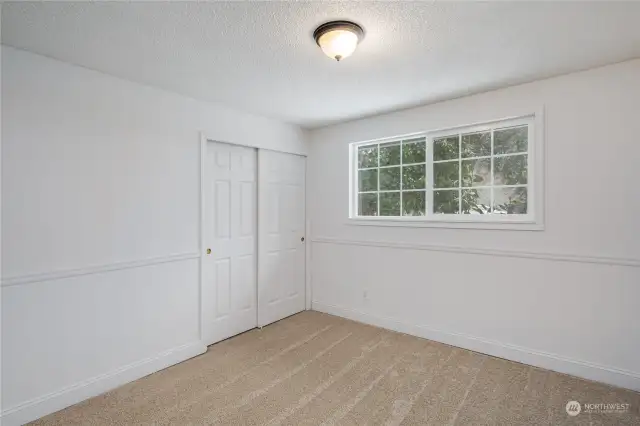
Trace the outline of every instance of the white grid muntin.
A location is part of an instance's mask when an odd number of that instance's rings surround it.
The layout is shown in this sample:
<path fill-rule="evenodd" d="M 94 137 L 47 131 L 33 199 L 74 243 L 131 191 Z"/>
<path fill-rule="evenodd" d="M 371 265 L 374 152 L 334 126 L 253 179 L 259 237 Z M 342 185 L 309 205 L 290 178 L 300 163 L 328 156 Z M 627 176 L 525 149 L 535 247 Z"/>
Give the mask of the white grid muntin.
<path fill-rule="evenodd" d="M 498 120 L 467 126 L 463 126 L 441 130 L 414 133 L 401 136 L 360 142 L 350 144 L 349 163 L 350 188 L 349 193 L 349 218 L 355 221 L 399 222 L 476 222 L 538 224 L 533 229 L 542 229 L 542 210 L 540 206 L 542 199 L 541 191 L 536 188 L 536 176 L 542 181 L 542 142 L 541 136 L 542 124 L 542 111 L 538 113 Z M 491 210 L 494 206 L 494 189 L 527 187 L 527 214 L 506 214 L 495 212 L 484 214 L 461 213 L 462 191 L 470 189 L 491 189 Z M 426 192 L 426 210 L 424 216 L 358 216 L 358 195 L 363 194 L 400 192 L 400 215 L 404 210 L 402 192 Z M 358 174 L 360 170 L 400 167 L 400 179 L 403 179 L 402 166 L 425 165 L 426 189 L 401 189 L 370 191 L 358 191 Z M 503 185 L 493 185 L 494 175 L 494 158 L 526 155 L 528 163 L 527 184 Z M 527 126 L 528 135 L 526 152 L 518 152 L 494 154 L 494 131 Z M 462 172 L 461 161 L 489 159 L 491 163 L 491 185 L 462 186 Z M 491 156 L 462 157 L 462 135 L 490 132 L 491 138 Z M 433 188 L 433 164 L 459 161 L 459 186 L 447 188 Z M 433 194 L 434 190 L 442 191 L 453 190 L 459 191 L 459 204 L 458 213 L 433 213 Z M 458 158 L 433 161 L 433 141 L 444 137 L 456 137 L 458 141 Z M 426 162 L 402 164 L 404 143 L 413 143 L 425 140 Z M 379 166 L 380 145 L 395 143 L 400 145 L 401 164 Z M 358 168 L 358 148 L 364 145 L 378 146 L 378 167 Z M 536 158 L 536 146 L 540 153 L 540 157 Z M 377 205 L 379 215 L 380 204 L 378 195 Z M 540 132 L 536 138 L 535 126 Z M 378 182 L 381 177 L 378 172 Z"/>

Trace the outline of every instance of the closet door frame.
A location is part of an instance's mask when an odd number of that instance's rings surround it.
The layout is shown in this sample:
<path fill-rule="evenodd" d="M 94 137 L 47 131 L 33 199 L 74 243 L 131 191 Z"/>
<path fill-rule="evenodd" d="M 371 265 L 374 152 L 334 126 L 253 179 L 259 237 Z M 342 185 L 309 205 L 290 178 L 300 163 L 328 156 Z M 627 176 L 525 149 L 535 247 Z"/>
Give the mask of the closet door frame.
<path fill-rule="evenodd" d="M 206 163 L 208 144 L 210 142 L 216 142 L 264 150 L 264 149 L 307 157 L 306 153 L 303 153 L 291 150 L 274 148 L 266 148 L 258 143 L 251 141 L 245 143 L 241 143 L 223 140 L 207 137 L 206 132 L 200 132 L 200 193 L 199 202 L 200 206 L 199 215 L 199 266 L 198 303 L 198 334 L 203 341 L 203 307 L 202 290 L 204 282 L 204 269 L 206 252 L 204 231 L 205 233 L 204 222 L 205 215 Z M 311 278 L 310 264 L 311 254 L 311 244 L 306 244 L 305 251 L 305 309 L 310 311 L 312 307 Z M 306 216 L 305 219 L 305 233 L 309 242 L 310 240 L 310 222 Z M 258 176 L 257 185 L 257 193 L 259 193 L 260 182 Z M 258 271 L 256 266 L 256 276 L 259 279 Z M 307 169 L 309 168 L 305 167 L 305 174 L 308 174 Z M 259 172 L 260 164 L 258 160 L 258 174 Z M 256 233 L 259 239 L 259 228 Z M 305 175 L 305 187 L 307 181 Z M 259 203 L 257 208 L 260 209 Z M 259 252 L 255 253 L 259 256 Z"/>

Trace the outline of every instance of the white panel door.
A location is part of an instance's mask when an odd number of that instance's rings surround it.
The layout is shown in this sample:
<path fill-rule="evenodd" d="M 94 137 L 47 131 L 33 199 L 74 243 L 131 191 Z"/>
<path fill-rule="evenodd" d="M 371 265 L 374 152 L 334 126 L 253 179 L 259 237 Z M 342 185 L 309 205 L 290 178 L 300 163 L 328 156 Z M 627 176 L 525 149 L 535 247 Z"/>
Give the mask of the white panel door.
<path fill-rule="evenodd" d="M 203 338 L 206 344 L 211 344 L 256 327 L 257 323 L 257 282 L 256 277 L 257 267 L 256 248 L 257 192 L 256 188 L 257 168 L 257 154 L 255 149 L 208 141 L 204 165 L 205 169 L 205 200 L 203 224 L 205 253 L 203 258 L 202 309 L 202 328 Z"/>
<path fill-rule="evenodd" d="M 259 249 L 258 280 L 258 321 L 260 327 L 301 311 L 305 308 L 305 157 L 265 150 L 259 150 L 259 205 L 258 226 L 259 232 L 258 245 Z"/>

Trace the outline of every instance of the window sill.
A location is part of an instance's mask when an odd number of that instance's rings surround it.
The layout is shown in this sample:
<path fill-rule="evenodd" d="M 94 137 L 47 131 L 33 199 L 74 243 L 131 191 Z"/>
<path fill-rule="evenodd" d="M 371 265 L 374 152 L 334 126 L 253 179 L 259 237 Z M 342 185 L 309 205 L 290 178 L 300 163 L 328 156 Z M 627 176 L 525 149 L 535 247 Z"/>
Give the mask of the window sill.
<path fill-rule="evenodd" d="M 352 225 L 377 226 L 426 228 L 474 229 L 487 230 L 509 230 L 540 231 L 544 230 L 544 224 L 528 219 L 497 217 L 493 220 L 480 220 L 472 218 L 446 218 L 442 219 L 408 218 L 391 217 L 383 219 L 379 217 L 366 218 L 364 217 L 352 217 L 348 219 L 347 224 Z"/>

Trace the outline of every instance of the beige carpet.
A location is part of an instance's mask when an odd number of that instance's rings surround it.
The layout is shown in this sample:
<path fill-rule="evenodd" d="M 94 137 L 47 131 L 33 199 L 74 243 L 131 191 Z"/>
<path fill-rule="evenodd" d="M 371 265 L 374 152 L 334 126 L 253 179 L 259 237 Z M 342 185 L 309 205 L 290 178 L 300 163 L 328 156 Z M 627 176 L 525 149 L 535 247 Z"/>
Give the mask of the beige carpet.
<path fill-rule="evenodd" d="M 518 425 L 603 424 L 640 425 L 640 394 L 492 357 L 314 312 L 304 312 L 259 330 L 254 330 L 210 347 L 207 353 L 41 419 L 33 424 L 80 425 L 168 424 L 297 425 Z M 569 417 L 564 407 L 570 399 L 583 403 L 630 403 L 629 413 L 599 414 L 583 412 L 574 417 Z"/>

